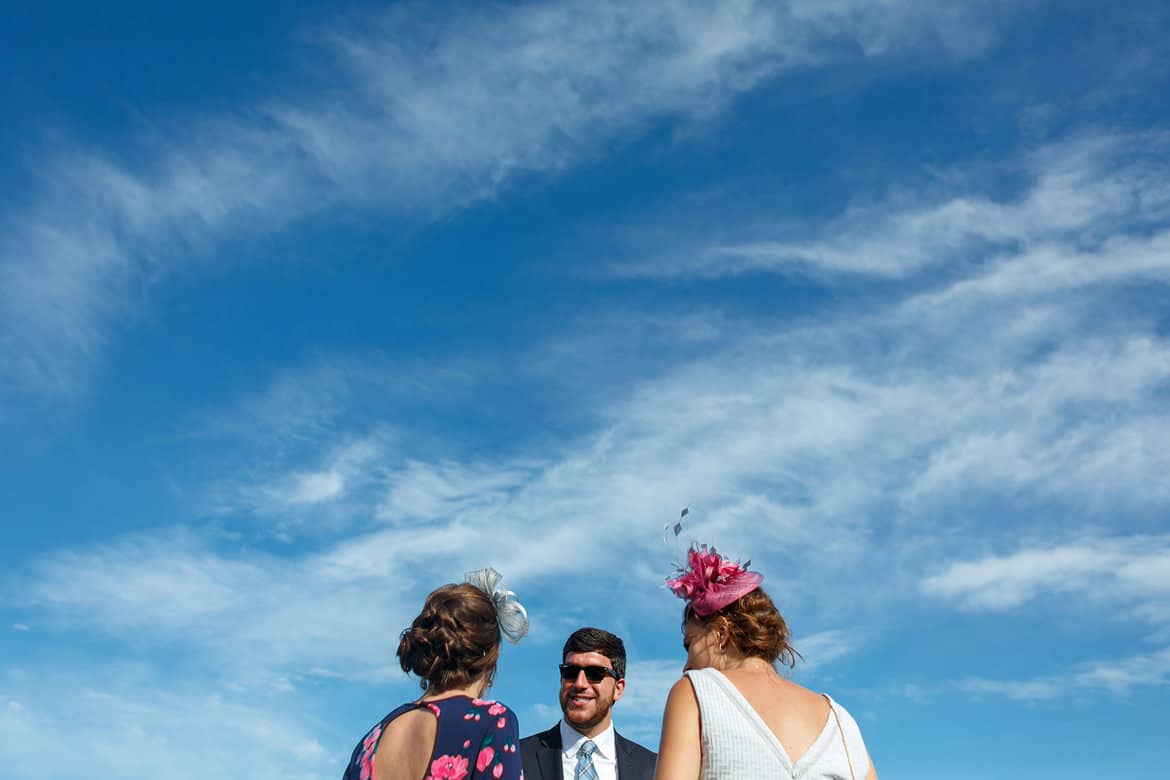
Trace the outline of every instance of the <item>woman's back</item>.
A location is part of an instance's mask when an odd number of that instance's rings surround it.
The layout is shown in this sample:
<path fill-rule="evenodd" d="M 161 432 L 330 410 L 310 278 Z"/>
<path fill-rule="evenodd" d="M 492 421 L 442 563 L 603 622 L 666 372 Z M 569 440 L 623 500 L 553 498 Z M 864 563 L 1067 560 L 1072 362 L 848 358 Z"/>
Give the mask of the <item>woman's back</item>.
<path fill-rule="evenodd" d="M 378 780 L 416 780 L 432 775 L 428 771 L 434 756 L 434 747 L 437 742 L 438 723 L 434 713 L 424 708 L 418 708 L 407 711 L 386 723 L 376 746 L 374 761 L 374 774 Z"/>
<path fill-rule="evenodd" d="M 732 776 L 822 778 L 865 778 L 868 768 L 868 759 L 857 725 L 844 709 L 829 700 L 781 678 L 770 680 L 762 673 L 730 670 L 726 674 L 708 667 L 687 672 L 700 709 L 701 778 L 724 778 Z"/>
<path fill-rule="evenodd" d="M 734 686 L 782 745 L 789 756 L 796 760 L 803 756 L 821 733 L 831 715 L 829 704 L 824 697 L 777 675 L 770 668 L 765 670 L 752 668 L 724 670 L 722 673 Z"/>
<path fill-rule="evenodd" d="M 424 777 L 431 778 L 465 777 L 471 779 L 516 780 L 522 775 L 518 747 L 518 726 L 514 714 L 504 705 L 498 702 L 457 695 L 445 698 L 406 704 L 394 710 L 368 732 L 365 738 L 355 747 L 343 780 L 417 780 Z"/>

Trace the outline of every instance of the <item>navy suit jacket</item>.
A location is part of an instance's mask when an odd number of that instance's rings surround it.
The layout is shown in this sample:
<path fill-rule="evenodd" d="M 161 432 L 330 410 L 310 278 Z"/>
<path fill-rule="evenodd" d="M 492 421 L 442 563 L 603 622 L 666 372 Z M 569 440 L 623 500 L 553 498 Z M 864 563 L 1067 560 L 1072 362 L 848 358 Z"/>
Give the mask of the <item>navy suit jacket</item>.
<path fill-rule="evenodd" d="M 519 741 L 524 776 L 526 780 L 572 780 L 563 777 L 561 752 L 563 747 L 559 722 L 550 729 L 527 737 Z M 655 753 L 615 732 L 615 746 L 618 780 L 653 780 L 656 758 Z"/>

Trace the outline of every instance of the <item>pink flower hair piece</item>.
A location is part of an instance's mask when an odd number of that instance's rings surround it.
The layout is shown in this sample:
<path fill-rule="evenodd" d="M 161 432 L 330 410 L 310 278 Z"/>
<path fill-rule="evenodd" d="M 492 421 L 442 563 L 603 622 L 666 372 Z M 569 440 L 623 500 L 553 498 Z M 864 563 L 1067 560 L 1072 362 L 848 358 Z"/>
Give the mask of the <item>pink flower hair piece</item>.
<path fill-rule="evenodd" d="M 679 597 L 689 602 L 695 614 L 704 618 L 757 588 L 764 578 L 761 574 L 748 571 L 745 564 L 723 558 L 713 547 L 692 544 L 688 554 L 688 565 L 675 576 L 666 580 L 667 586 Z"/>

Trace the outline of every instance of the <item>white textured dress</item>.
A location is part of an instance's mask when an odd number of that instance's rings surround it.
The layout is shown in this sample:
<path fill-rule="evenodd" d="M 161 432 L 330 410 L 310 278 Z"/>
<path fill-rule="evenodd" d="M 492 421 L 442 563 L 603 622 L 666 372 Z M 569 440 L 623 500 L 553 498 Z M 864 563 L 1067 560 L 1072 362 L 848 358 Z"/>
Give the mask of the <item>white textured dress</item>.
<path fill-rule="evenodd" d="M 793 763 L 779 741 L 744 697 L 722 673 L 714 669 L 699 669 L 686 672 L 694 688 L 700 709 L 702 762 L 700 780 L 743 780 L 758 778 L 795 778 L 801 780 L 864 780 L 869 770 L 868 754 L 857 724 L 845 709 L 829 698 L 829 703 L 836 715 L 830 713 L 822 732 L 799 760 Z"/>

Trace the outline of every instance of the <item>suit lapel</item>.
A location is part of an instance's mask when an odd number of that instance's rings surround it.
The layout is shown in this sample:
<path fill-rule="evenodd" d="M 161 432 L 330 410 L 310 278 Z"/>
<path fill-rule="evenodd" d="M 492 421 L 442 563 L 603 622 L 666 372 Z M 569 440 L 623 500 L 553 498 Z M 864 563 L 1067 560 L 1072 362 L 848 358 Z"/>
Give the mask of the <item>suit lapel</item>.
<path fill-rule="evenodd" d="M 563 772 L 561 756 L 563 748 L 560 732 L 559 723 L 542 735 L 541 742 L 546 748 L 538 753 L 538 761 L 544 780 L 570 780 L 563 777 Z"/>
<path fill-rule="evenodd" d="M 628 760 L 626 747 L 624 738 L 615 731 L 615 753 L 617 773 L 618 780 L 633 777 L 632 773 L 628 768 Z"/>

